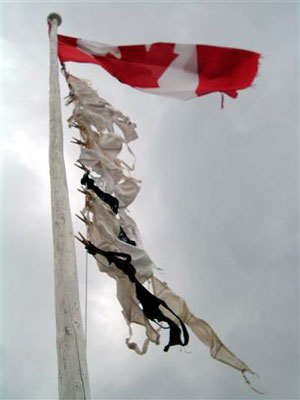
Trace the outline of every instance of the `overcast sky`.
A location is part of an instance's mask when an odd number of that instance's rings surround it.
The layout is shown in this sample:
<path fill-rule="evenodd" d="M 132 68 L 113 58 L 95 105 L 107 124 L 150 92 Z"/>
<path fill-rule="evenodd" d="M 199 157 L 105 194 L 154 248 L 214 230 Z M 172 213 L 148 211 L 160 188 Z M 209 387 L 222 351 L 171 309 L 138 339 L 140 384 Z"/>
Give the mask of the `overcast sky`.
<path fill-rule="evenodd" d="M 165 272 L 157 275 L 185 298 L 192 311 L 211 325 L 225 344 L 265 380 L 268 390 L 265 396 L 256 395 L 244 383 L 239 372 L 210 358 L 208 349 L 192 335 L 187 351 L 174 346 L 165 354 L 162 346 L 151 345 L 146 355 L 141 357 L 128 350 L 124 342 L 128 331 L 115 295 L 115 283 L 104 274 L 100 274 L 93 259 L 89 257 L 88 359 L 92 399 L 297 399 L 299 371 L 298 173 L 299 87 L 299 3 L 293 2 L 5 2 L 1 3 L 4 70 L 2 75 L 4 111 L 1 118 L 3 157 L 2 197 L 3 271 L 2 297 L 3 329 L 2 355 L 3 361 L 3 399 L 57 399 L 53 265 L 48 166 L 48 41 L 46 19 L 50 12 L 58 12 L 64 20 L 59 30 L 62 34 L 118 45 L 162 41 L 219 45 L 254 50 L 263 55 L 255 87 L 241 92 L 237 100 L 225 97 L 225 108 L 221 110 L 219 93 L 184 102 L 143 93 L 121 84 L 96 65 L 67 64 L 71 73 L 90 80 L 99 94 L 137 123 L 139 138 L 132 146 L 137 156 L 136 177 L 143 180 L 142 190 L 130 210 L 140 228 L 147 252 Z M 78 192 L 80 173 L 73 165 L 79 154 L 79 148 L 69 142 L 74 133 L 64 123 L 65 156 L 71 205 L 73 215 L 83 207 L 83 196 Z M 85 252 L 76 243 L 81 296 L 84 292 Z M 71 113 L 71 107 L 62 106 L 64 122 Z M 74 219 L 74 231 L 84 231 L 82 224 Z M 67 95 L 67 85 L 61 80 L 62 98 Z"/>

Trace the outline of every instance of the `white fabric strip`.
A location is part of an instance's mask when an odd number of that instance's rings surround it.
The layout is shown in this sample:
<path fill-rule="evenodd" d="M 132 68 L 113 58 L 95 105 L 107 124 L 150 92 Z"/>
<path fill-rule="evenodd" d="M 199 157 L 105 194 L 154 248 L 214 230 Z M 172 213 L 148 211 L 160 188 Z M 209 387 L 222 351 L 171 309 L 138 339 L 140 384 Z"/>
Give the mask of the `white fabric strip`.
<path fill-rule="evenodd" d="M 68 75 L 68 82 L 72 87 L 71 98 L 75 103 L 75 107 L 70 123 L 79 128 L 83 144 L 79 160 L 85 165 L 93 170 L 98 176 L 90 175 L 96 185 L 102 190 L 118 198 L 120 207 L 118 214 L 114 213 L 109 205 L 96 195 L 93 190 L 87 190 L 86 203 L 83 213 L 86 219 L 89 240 L 96 246 L 105 251 L 112 251 L 130 254 L 132 258 L 132 264 L 136 270 L 136 276 L 141 283 L 151 279 L 153 292 L 158 297 L 166 302 L 168 306 L 194 333 L 209 348 L 212 357 L 244 373 L 255 374 L 244 362 L 239 359 L 223 344 L 214 331 L 206 322 L 196 317 L 189 309 L 185 301 L 171 290 L 166 283 L 162 282 L 152 274 L 157 268 L 144 249 L 138 228 L 135 222 L 128 214 L 127 208 L 134 200 L 140 188 L 138 182 L 133 178 L 125 175 L 129 170 L 118 157 L 123 145 L 131 139 L 137 137 L 134 125 L 130 120 L 104 100 L 99 98 L 96 94 L 86 83 Z M 135 284 L 131 282 L 127 276 L 113 264 L 109 265 L 105 257 L 96 254 L 97 263 L 100 271 L 106 273 L 116 281 L 117 287 L 117 297 L 122 307 L 124 316 L 129 328 L 129 336 L 126 340 L 127 347 L 140 355 L 145 354 L 150 341 L 159 345 L 159 331 L 154 328 L 144 314 L 136 297 Z M 195 62 L 195 46 L 177 46 L 176 51 L 182 56 L 172 65 L 173 73 L 161 78 L 161 90 L 176 78 L 176 66 L 180 68 L 184 67 L 190 71 L 186 76 L 191 88 L 197 83 L 193 80 L 193 73 L 196 67 Z M 131 323 L 135 323 L 145 327 L 146 339 L 141 349 L 132 339 Z M 121 226 L 128 237 L 136 242 L 136 246 L 126 243 L 118 238 Z M 161 311 L 168 317 L 178 324 L 178 319 L 162 306 Z M 123 138 L 114 132 L 115 123 L 119 126 L 123 134 Z"/>
<path fill-rule="evenodd" d="M 171 290 L 166 283 L 162 282 L 157 278 L 153 276 L 152 279 L 153 290 L 159 298 L 165 301 L 168 305 L 183 321 L 187 325 L 191 328 L 194 333 L 204 344 L 210 348 L 210 352 L 212 357 L 229 365 L 241 371 L 246 371 L 252 374 L 254 374 L 246 364 L 240 360 L 228 349 L 225 346 L 218 337 L 214 331 L 205 321 L 198 318 L 190 311 L 184 299 L 183 299 Z M 176 318 L 170 312 L 167 316 L 176 322 Z M 167 314 L 167 311 L 163 313 Z"/>
<path fill-rule="evenodd" d="M 95 91 L 90 88 L 86 82 L 81 81 L 74 77 L 68 75 L 68 82 L 72 88 L 69 101 L 73 101 L 75 105 L 72 116 L 69 120 L 70 125 L 80 129 L 81 139 L 84 144 L 81 148 L 79 160 L 87 167 L 92 169 L 98 176 L 89 175 L 100 189 L 115 196 L 119 201 L 119 218 L 104 201 L 99 198 L 92 190 L 88 191 L 84 212 L 87 222 L 89 240 L 96 246 L 105 251 L 123 252 L 131 255 L 133 264 L 136 269 L 136 275 L 140 282 L 145 282 L 153 275 L 153 271 L 156 267 L 143 248 L 138 229 L 135 222 L 127 213 L 127 206 L 133 202 L 140 189 L 138 181 L 125 174 L 131 171 L 118 157 L 124 143 L 127 147 L 129 142 L 136 139 L 135 124 L 131 123 L 128 117 L 116 110 L 107 102 L 97 96 Z M 141 355 L 147 351 L 149 341 L 158 344 L 160 335 L 152 326 L 140 308 L 135 293 L 135 287 L 125 274 L 112 265 L 108 267 L 106 259 L 98 255 L 96 259 L 100 271 L 106 273 L 117 281 L 117 297 L 122 307 L 124 317 L 129 325 L 130 333 L 129 337 L 126 341 L 127 347 Z M 131 322 L 144 326 L 147 338 L 141 350 L 137 344 L 131 341 L 132 332 L 130 326 Z M 136 247 L 118 239 L 121 226 L 131 240 L 136 241 Z M 115 133 L 114 124 L 121 130 L 123 137 Z M 134 157 L 133 151 L 129 153 Z"/>

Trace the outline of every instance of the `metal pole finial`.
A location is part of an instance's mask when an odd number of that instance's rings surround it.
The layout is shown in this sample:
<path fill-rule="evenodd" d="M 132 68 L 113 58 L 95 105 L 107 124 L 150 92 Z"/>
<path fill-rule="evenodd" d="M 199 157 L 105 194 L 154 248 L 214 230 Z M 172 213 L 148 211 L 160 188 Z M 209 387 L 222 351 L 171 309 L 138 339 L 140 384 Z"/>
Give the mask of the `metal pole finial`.
<path fill-rule="evenodd" d="M 52 13 L 47 17 L 47 21 L 50 22 L 51 22 L 55 19 L 57 22 L 57 26 L 61 25 L 62 21 L 62 19 L 60 15 L 56 13 Z"/>

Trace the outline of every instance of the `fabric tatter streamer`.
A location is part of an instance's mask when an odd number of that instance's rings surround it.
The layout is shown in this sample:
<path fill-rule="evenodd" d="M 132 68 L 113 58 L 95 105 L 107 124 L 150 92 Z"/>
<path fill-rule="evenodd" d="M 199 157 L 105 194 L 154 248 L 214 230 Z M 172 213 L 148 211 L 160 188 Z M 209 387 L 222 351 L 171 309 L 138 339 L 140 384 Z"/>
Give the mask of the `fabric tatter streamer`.
<path fill-rule="evenodd" d="M 131 176 L 134 166 L 135 157 L 129 145 L 131 141 L 137 139 L 136 126 L 129 119 L 103 99 L 90 87 L 88 83 L 69 74 L 63 67 L 63 72 L 70 89 L 67 104 L 74 103 L 74 109 L 69 121 L 70 126 L 78 128 L 81 137 L 72 141 L 80 146 L 80 154 L 77 166 L 81 168 L 84 172 L 81 182 L 86 199 L 85 205 L 80 218 L 86 225 L 88 238 L 84 238 L 80 233 L 78 238 L 84 245 L 89 253 L 94 256 L 100 270 L 116 280 L 117 295 L 124 316 L 129 328 L 129 336 L 126 340 L 127 347 L 141 355 L 146 353 L 150 342 L 160 344 L 160 328 L 169 328 L 169 342 L 164 347 L 164 351 L 168 351 L 171 346 L 177 345 L 186 346 L 189 340 L 187 325 L 203 344 L 209 347 L 212 357 L 242 372 L 246 382 L 255 391 L 245 374 L 257 375 L 243 362 L 239 359 L 223 344 L 214 331 L 206 322 L 196 317 L 189 309 L 185 301 L 171 290 L 167 284 L 159 280 L 153 273 L 158 269 L 143 247 L 139 230 L 134 220 L 129 216 L 128 207 L 135 199 L 140 189 L 140 182 Z M 134 323 L 144 326 L 146 338 L 141 349 L 132 339 L 132 330 L 130 326 Z M 133 161 L 131 165 L 121 160 L 119 156 L 125 145 Z M 146 281 L 150 282 L 151 292 L 144 287 Z"/>

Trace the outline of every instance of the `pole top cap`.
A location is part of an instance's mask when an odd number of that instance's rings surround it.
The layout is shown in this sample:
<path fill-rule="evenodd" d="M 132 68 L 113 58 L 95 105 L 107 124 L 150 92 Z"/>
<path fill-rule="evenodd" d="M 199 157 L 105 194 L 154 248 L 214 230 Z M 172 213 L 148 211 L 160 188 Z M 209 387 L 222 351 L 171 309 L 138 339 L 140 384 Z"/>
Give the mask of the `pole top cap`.
<path fill-rule="evenodd" d="M 50 22 L 51 22 L 55 19 L 57 22 L 58 27 L 60 24 L 61 26 L 62 20 L 62 19 L 60 15 L 56 13 L 52 13 L 48 15 L 47 21 Z"/>

